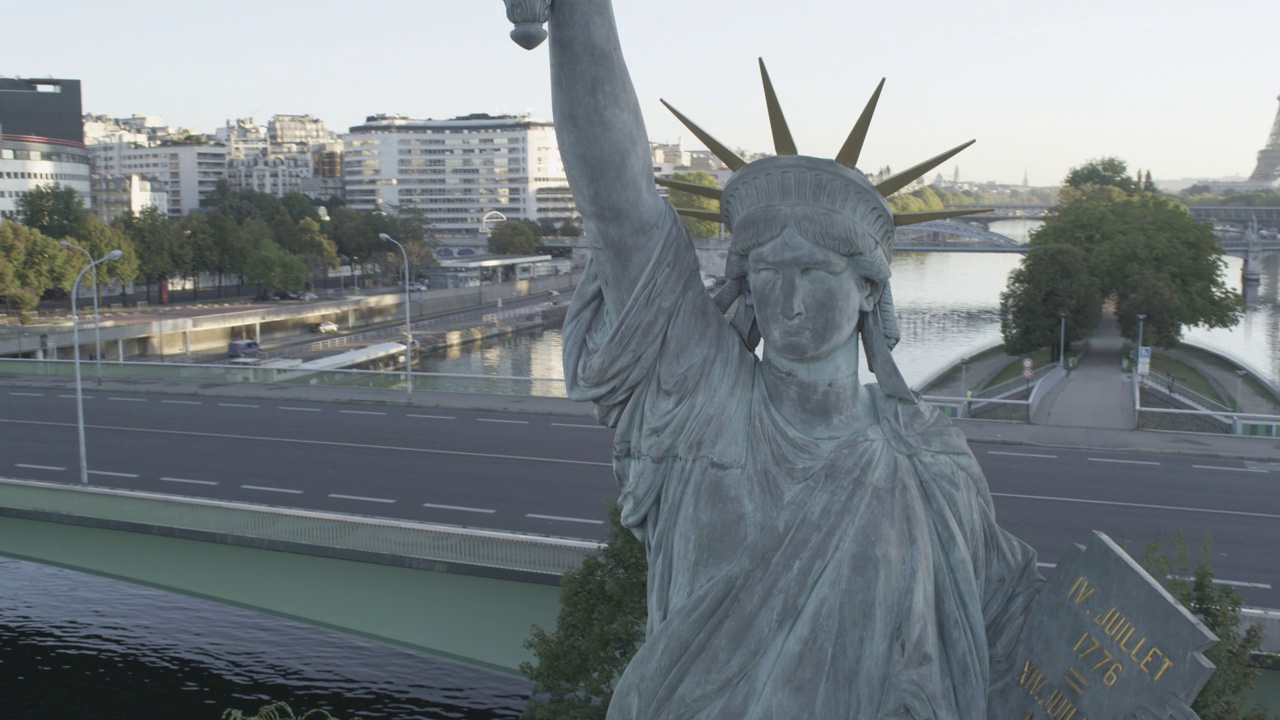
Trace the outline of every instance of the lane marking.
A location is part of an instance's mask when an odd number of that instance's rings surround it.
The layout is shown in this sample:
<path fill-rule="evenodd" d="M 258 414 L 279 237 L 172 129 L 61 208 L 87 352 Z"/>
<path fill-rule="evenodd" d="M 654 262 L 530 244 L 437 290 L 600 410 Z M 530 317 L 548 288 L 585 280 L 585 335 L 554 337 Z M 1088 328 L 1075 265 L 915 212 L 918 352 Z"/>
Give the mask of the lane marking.
<path fill-rule="evenodd" d="M 1008 456 L 1050 459 L 1057 459 L 1058 455 L 1013 452 L 997 451 L 986 451 L 986 454 L 991 455 Z"/>
<path fill-rule="evenodd" d="M 423 507 L 448 510 L 479 513 L 492 514 L 497 511 L 490 509 L 474 508 L 470 507 L 445 505 L 428 503 L 424 503 Z"/>
<path fill-rule="evenodd" d="M 58 397 L 61 398 L 71 399 L 75 399 L 78 397 L 73 394 L 59 394 Z M 86 400 L 93 399 L 93 396 L 87 395 L 82 395 L 81 398 Z"/>
<path fill-rule="evenodd" d="M 189 484 L 204 485 L 213 486 L 219 483 L 215 481 L 170 477 L 161 477 L 160 480 L 170 482 Z"/>
<path fill-rule="evenodd" d="M 1123 464 L 1128 464 L 1149 465 L 1158 466 L 1162 463 L 1154 461 L 1144 461 L 1132 460 L 1118 459 L 1098 458 L 1088 457 L 1087 460 L 1097 462 L 1101 462 Z"/>
<path fill-rule="evenodd" d="M 218 405 L 224 407 L 247 408 L 258 408 L 261 406 L 254 404 L 249 404 L 231 403 L 219 402 Z"/>
<path fill-rule="evenodd" d="M 1196 465 L 1191 466 L 1196 469 L 1217 470 L 1242 472 L 1259 473 L 1266 473 L 1269 471 L 1258 469 L 1234 467 L 1218 466 Z"/>
<path fill-rule="evenodd" d="M 319 408 L 301 407 L 281 406 L 277 406 L 277 410 L 294 411 L 321 412 Z"/>
<path fill-rule="evenodd" d="M 1113 501 L 1030 495 L 1008 493 L 990 493 L 994 496 L 1023 499 L 1114 506 L 1177 511 L 1263 518 L 1268 519 L 1280 519 L 1280 514 L 1258 513 L 1252 512 L 1212 509 Z"/>
<path fill-rule="evenodd" d="M 429 419 L 453 420 L 457 419 L 453 416 L 432 415 L 414 414 L 407 414 L 406 417 Z"/>
<path fill-rule="evenodd" d="M 169 404 L 192 405 L 201 405 L 202 403 L 198 401 L 172 400 L 161 400 L 161 404 Z"/>
<path fill-rule="evenodd" d="M 605 524 L 603 520 L 598 520 L 566 517 L 535 514 L 525 514 L 527 518 L 579 523 L 599 525 Z"/>
<path fill-rule="evenodd" d="M 525 420 L 496 419 L 490 418 L 477 418 L 476 421 L 479 422 L 500 423 L 511 424 L 529 424 L 529 421 Z"/>
<path fill-rule="evenodd" d="M 397 501 L 393 499 L 378 498 L 340 494 L 329 494 L 328 497 L 338 499 L 391 504 Z"/>
<path fill-rule="evenodd" d="M 136 478 L 141 477 L 137 474 L 105 471 L 100 471 L 88 470 L 87 474 L 99 475 L 115 477 L 132 478 Z"/>
<path fill-rule="evenodd" d="M 250 441 L 273 442 L 302 445 L 347 448 L 380 451 L 395 451 L 424 454 L 520 461 L 612 468 L 612 462 L 605 462 L 476 452 L 356 443 L 336 441 L 247 435 L 173 430 L 153 428 L 132 428 L 104 425 L 85 425 L 86 428 L 112 431 L 211 438 Z M 72 428 L 77 427 L 75 423 L 25 420 L 0 418 L 0 424 L 20 424 Z"/>
<path fill-rule="evenodd" d="M 551 426 L 578 428 L 613 430 L 610 427 L 596 424 L 583 424 L 561 423 L 552 422 Z"/>
<path fill-rule="evenodd" d="M 1239 587 L 1260 589 L 1271 590 L 1273 585 L 1266 583 L 1260 583 L 1213 578 L 1213 582 L 1217 584 Z M 1171 576 L 1184 581 L 1194 581 L 1193 577 Z"/>
<path fill-rule="evenodd" d="M 57 471 L 65 471 L 66 467 L 51 466 L 16 463 L 15 467 L 30 469 Z"/>
<path fill-rule="evenodd" d="M 16 396 L 41 397 L 45 395 L 42 393 L 20 392 L 11 391 L 8 394 Z"/>
<path fill-rule="evenodd" d="M 109 397 L 107 398 L 112 401 L 135 402 L 146 402 L 146 399 L 138 398 Z"/>
<path fill-rule="evenodd" d="M 250 485 L 240 485 L 242 489 L 270 492 L 292 494 L 301 494 L 304 492 L 300 490 Z"/>
<path fill-rule="evenodd" d="M 377 415 L 382 416 L 387 414 L 386 412 L 372 411 L 343 410 L 342 410 L 338 410 L 342 414 L 372 415 Z"/>

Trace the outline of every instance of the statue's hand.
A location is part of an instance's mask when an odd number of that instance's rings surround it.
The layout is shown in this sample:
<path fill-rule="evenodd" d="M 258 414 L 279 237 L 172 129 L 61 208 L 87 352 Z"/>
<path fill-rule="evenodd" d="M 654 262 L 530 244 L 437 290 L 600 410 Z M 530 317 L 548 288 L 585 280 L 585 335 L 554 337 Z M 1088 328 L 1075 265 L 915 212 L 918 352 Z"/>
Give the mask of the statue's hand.
<path fill-rule="evenodd" d="M 547 38 L 547 32 L 543 26 L 549 20 L 552 0 L 504 0 L 507 10 L 507 17 L 515 26 L 510 35 L 513 41 L 525 49 L 532 50 L 542 43 Z"/>

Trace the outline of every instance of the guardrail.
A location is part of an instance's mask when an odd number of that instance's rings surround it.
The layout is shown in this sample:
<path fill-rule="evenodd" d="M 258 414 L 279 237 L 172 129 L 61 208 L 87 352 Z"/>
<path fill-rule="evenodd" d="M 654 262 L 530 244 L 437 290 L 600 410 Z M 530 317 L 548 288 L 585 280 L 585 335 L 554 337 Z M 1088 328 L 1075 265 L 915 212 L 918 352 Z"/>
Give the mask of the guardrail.
<path fill-rule="evenodd" d="M 141 492 L 17 480 L 0 478 L 0 514 L 153 532 L 158 529 L 199 539 L 288 550 L 344 551 L 372 556 L 462 565 L 556 576 L 578 567 L 585 556 L 601 547 L 598 542 L 283 508 Z"/>

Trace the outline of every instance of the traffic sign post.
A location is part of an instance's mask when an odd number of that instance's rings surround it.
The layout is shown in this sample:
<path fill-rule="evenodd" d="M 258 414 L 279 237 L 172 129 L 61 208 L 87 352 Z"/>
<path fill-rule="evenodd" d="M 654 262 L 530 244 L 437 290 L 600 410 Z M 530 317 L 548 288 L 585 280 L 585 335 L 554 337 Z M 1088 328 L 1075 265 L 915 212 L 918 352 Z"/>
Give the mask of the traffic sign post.
<path fill-rule="evenodd" d="M 1139 347 L 1138 351 L 1137 374 L 1145 376 L 1150 373 L 1151 347 L 1149 346 Z"/>

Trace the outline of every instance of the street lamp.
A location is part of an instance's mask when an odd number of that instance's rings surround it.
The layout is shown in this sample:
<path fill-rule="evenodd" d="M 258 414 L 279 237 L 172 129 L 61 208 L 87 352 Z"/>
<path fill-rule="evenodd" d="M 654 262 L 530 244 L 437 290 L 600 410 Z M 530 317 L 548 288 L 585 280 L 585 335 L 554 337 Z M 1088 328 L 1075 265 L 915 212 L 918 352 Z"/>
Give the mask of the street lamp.
<path fill-rule="evenodd" d="M 119 259 L 123 254 L 121 250 L 116 249 L 109 252 L 101 258 L 95 261 L 91 257 L 91 262 L 79 272 L 73 285 L 72 296 L 74 357 L 77 411 L 77 422 L 79 445 L 81 483 L 88 485 L 87 470 L 87 457 L 86 453 L 82 382 L 80 362 L 80 345 L 78 339 L 78 318 L 76 310 L 76 301 L 79 283 L 86 271 L 103 262 Z"/>
<path fill-rule="evenodd" d="M 1059 363 L 1061 369 L 1065 372 L 1066 365 L 1065 358 L 1065 323 L 1066 311 L 1059 311 L 1060 323 Z"/>
<path fill-rule="evenodd" d="M 406 349 L 406 376 L 407 392 L 410 400 L 412 396 L 412 385 L 413 341 L 411 331 L 411 313 L 409 278 L 409 264 L 406 250 L 402 244 L 385 233 L 379 233 L 379 238 L 385 241 L 393 243 L 400 249 L 404 262 L 405 323 Z"/>
<path fill-rule="evenodd" d="M 102 351 L 100 333 L 100 325 L 96 271 L 96 263 L 93 263 L 93 258 L 89 251 L 81 246 L 66 240 L 62 240 L 58 243 L 64 248 L 73 248 L 82 252 L 90 260 L 92 271 L 92 280 L 94 288 L 93 298 L 94 302 L 95 344 L 95 352 L 97 376 L 96 384 L 101 386 L 102 380 L 101 359 Z M 73 319 L 76 315 L 74 304 L 75 305 L 76 298 L 73 294 Z"/>
<path fill-rule="evenodd" d="M 970 362 L 970 358 L 965 357 L 960 360 L 961 370 L 961 397 L 964 398 L 961 406 L 963 410 L 962 416 L 967 417 L 968 405 L 968 399 L 969 395 L 967 387 L 967 367 Z"/>

